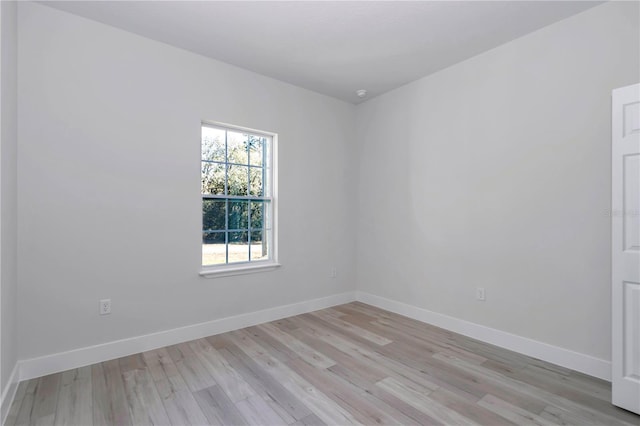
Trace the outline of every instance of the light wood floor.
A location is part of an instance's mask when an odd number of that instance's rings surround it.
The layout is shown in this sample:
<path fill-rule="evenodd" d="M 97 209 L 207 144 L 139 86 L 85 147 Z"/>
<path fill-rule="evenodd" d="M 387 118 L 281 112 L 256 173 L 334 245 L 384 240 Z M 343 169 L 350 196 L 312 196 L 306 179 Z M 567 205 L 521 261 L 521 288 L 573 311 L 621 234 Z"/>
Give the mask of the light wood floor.
<path fill-rule="evenodd" d="M 48 424 L 91 425 L 193 424 L 260 425 L 344 425 L 348 424 L 457 425 L 477 424 L 494 426 L 511 424 L 640 425 L 640 417 L 610 405 L 610 385 L 606 382 L 433 327 L 360 303 L 352 303 L 337 307 L 189 342 L 22 382 L 8 418 L 7 425 Z"/>

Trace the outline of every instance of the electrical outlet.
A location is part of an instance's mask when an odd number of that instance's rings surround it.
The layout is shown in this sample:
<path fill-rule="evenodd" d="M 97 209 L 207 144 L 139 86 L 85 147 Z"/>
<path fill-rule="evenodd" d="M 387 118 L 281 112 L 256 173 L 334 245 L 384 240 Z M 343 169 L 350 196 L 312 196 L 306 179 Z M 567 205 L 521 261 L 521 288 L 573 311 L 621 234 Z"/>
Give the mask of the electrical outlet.
<path fill-rule="evenodd" d="M 111 314 L 111 300 L 109 299 L 104 299 L 99 301 L 99 311 L 100 315 L 106 315 Z"/>
<path fill-rule="evenodd" d="M 330 270 L 330 277 L 332 278 L 336 278 L 337 276 L 337 269 L 336 267 L 332 267 Z"/>
<path fill-rule="evenodd" d="M 485 301 L 485 288 L 481 287 L 478 287 L 476 290 L 476 296 L 477 300 L 481 301 Z"/>

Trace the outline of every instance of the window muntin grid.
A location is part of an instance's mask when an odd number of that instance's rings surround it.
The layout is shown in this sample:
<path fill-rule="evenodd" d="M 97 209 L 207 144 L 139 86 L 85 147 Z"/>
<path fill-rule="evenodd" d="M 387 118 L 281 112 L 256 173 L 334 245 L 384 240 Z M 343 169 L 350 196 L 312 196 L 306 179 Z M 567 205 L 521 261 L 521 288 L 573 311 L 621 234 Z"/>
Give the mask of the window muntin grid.
<path fill-rule="evenodd" d="M 212 266 L 261 261 L 273 259 L 273 237 L 272 162 L 273 136 L 235 128 L 207 124 L 203 123 L 201 139 L 202 154 L 201 159 L 201 186 L 203 213 L 202 266 Z"/>

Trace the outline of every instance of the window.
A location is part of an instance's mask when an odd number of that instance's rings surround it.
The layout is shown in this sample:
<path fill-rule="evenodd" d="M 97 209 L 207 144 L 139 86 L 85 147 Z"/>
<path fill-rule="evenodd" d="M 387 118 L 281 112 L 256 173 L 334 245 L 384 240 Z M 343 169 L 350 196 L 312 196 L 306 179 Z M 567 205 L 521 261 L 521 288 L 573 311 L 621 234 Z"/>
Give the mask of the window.
<path fill-rule="evenodd" d="M 274 239 L 273 161 L 274 135 L 245 129 L 203 123 L 201 137 L 201 164 L 202 222 L 202 264 L 205 271 L 222 271 L 252 266 L 275 264 Z"/>

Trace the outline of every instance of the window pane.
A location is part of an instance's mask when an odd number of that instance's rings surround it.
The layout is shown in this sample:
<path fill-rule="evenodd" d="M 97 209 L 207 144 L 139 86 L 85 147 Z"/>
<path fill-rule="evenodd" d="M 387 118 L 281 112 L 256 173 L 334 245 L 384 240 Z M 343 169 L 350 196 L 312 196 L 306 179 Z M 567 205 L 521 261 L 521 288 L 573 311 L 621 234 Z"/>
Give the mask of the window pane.
<path fill-rule="evenodd" d="M 262 137 L 248 135 L 249 149 L 249 160 L 251 165 L 262 166 L 263 164 L 263 147 L 265 143 L 266 138 Z"/>
<path fill-rule="evenodd" d="M 251 229 L 261 229 L 265 225 L 264 220 L 264 213 L 265 203 L 261 201 L 255 202 L 257 201 L 251 201 Z"/>
<path fill-rule="evenodd" d="M 252 167 L 249 171 L 250 175 L 250 195 L 257 196 L 263 196 L 263 168 L 256 168 Z"/>
<path fill-rule="evenodd" d="M 263 168 L 264 172 L 262 176 L 262 196 L 265 197 L 269 197 L 272 195 L 270 185 L 272 184 L 271 182 L 269 172 L 270 174 L 270 169 L 266 168 Z"/>
<path fill-rule="evenodd" d="M 202 153 L 202 160 L 217 161 L 225 162 L 225 132 L 224 130 L 203 126 L 202 129 L 202 141 L 201 145 Z"/>
<path fill-rule="evenodd" d="M 272 158 L 271 156 L 272 154 L 272 138 L 265 138 L 263 148 L 264 152 L 263 154 L 263 158 L 265 162 L 264 167 L 268 168 L 272 167 L 270 162 Z"/>
<path fill-rule="evenodd" d="M 201 190 L 203 194 L 224 195 L 225 171 L 225 165 L 216 163 L 202 162 L 201 172 L 202 184 Z"/>
<path fill-rule="evenodd" d="M 261 231 L 251 231 L 251 260 L 269 259 L 269 248 L 267 242 L 266 235 Z"/>
<path fill-rule="evenodd" d="M 228 195 L 232 195 L 247 196 L 248 177 L 249 169 L 247 166 L 230 165 L 228 167 Z"/>
<path fill-rule="evenodd" d="M 215 200 L 203 199 L 203 231 L 216 230 L 225 230 L 225 222 L 226 204 L 225 200 Z"/>
<path fill-rule="evenodd" d="M 249 261 L 249 253 L 248 236 L 248 232 L 229 232 L 229 244 L 228 248 L 229 256 L 229 263 L 238 262 L 244 262 Z"/>
<path fill-rule="evenodd" d="M 264 202 L 263 217 L 263 228 L 266 229 L 272 229 L 272 218 L 271 204 L 268 200 Z"/>
<path fill-rule="evenodd" d="M 273 138 L 261 135 L 251 135 L 239 129 L 211 126 L 203 124 L 201 128 L 201 184 L 203 216 L 202 265 L 222 265 L 270 258 L 273 251 L 272 242 L 271 213 L 272 204 L 268 198 L 272 196 L 271 181 L 272 146 Z"/>
<path fill-rule="evenodd" d="M 248 201 L 243 201 L 229 200 L 228 228 L 229 229 L 248 229 Z"/>
<path fill-rule="evenodd" d="M 202 257 L 202 265 L 209 265 L 226 264 L 226 255 L 225 232 L 203 232 Z"/>
<path fill-rule="evenodd" d="M 228 162 L 233 163 L 244 164 L 248 164 L 248 135 L 239 132 L 227 131 L 227 148 Z"/>

